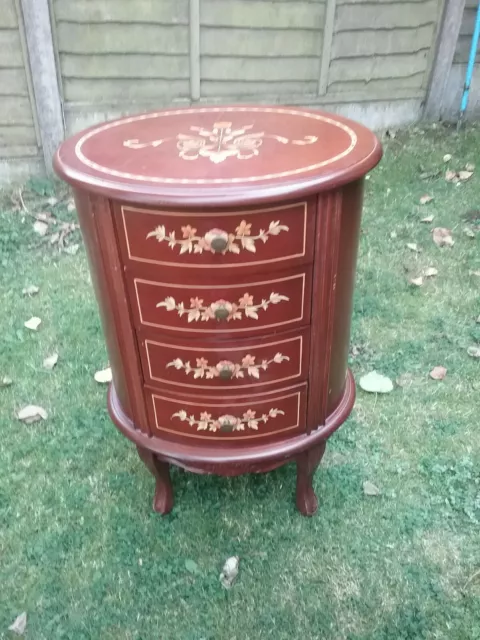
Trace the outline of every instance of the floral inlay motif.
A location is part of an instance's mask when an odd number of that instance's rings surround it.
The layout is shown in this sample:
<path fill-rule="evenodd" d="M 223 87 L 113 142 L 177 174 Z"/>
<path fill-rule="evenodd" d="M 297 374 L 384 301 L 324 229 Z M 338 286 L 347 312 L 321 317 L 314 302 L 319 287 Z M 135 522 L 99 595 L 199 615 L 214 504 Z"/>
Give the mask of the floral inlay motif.
<path fill-rule="evenodd" d="M 175 140 L 179 157 L 186 160 L 195 160 L 202 156 L 216 164 L 224 161 L 231 156 L 241 160 L 245 160 L 259 155 L 259 149 L 267 137 L 282 144 L 305 145 L 315 144 L 318 140 L 317 136 L 307 135 L 300 139 L 290 139 L 283 136 L 262 132 L 250 132 L 254 125 L 245 125 L 238 128 L 232 128 L 232 122 L 215 122 L 211 129 L 195 126 L 190 127 L 191 134 L 180 133 L 175 137 L 168 137 L 146 142 L 141 142 L 137 139 L 124 140 L 123 145 L 131 149 L 141 149 L 149 147 L 156 148 L 168 141 Z"/>
<path fill-rule="evenodd" d="M 168 241 L 168 246 L 172 249 L 179 245 L 180 249 L 179 254 L 187 253 L 196 253 L 200 254 L 204 251 L 216 252 L 211 245 L 213 238 L 217 236 L 225 236 L 226 247 L 222 254 L 229 252 L 239 254 L 242 248 L 253 253 L 257 252 L 255 242 L 260 241 L 266 243 L 269 237 L 278 235 L 283 231 L 288 231 L 289 227 L 285 225 L 281 225 L 279 220 L 270 222 L 268 230 L 260 229 L 256 235 L 252 235 L 251 229 L 252 224 L 242 220 L 235 230 L 235 233 L 227 233 L 217 229 L 211 230 L 202 237 L 197 235 L 197 229 L 189 225 L 181 226 L 182 238 L 177 238 L 175 231 L 167 232 L 164 225 L 160 225 L 146 235 L 147 239 L 153 237 L 159 242 Z"/>
<path fill-rule="evenodd" d="M 279 415 L 284 415 L 284 411 L 272 408 L 268 413 L 257 417 L 255 411 L 248 409 L 240 418 L 229 414 L 222 415 L 215 419 L 207 412 L 201 412 L 199 420 L 193 415 L 188 415 L 187 411 L 183 409 L 173 414 L 172 418 L 178 418 L 183 422 L 187 422 L 198 431 L 206 430 L 214 432 L 221 430 L 224 431 L 244 431 L 246 428 L 254 430 L 258 430 L 259 424 L 263 424 L 267 423 L 269 419 L 277 417 Z"/>
<path fill-rule="evenodd" d="M 266 371 L 272 363 L 280 363 L 284 361 L 288 361 L 289 357 L 277 352 L 274 357 L 269 360 L 265 359 L 257 363 L 255 356 L 248 354 L 243 357 L 240 363 L 236 364 L 228 360 L 219 361 L 216 365 L 212 366 L 208 364 L 208 360 L 204 358 L 196 358 L 196 366 L 192 366 L 190 361 L 184 362 L 181 358 L 177 358 L 171 362 L 167 364 L 167 368 L 172 366 L 179 370 L 184 370 L 187 375 L 193 373 L 194 379 L 201 378 L 212 379 L 220 376 L 221 372 L 226 372 L 230 374 L 230 377 L 239 378 L 244 378 L 246 374 L 254 378 L 259 379 L 260 375 L 260 371 Z"/>
<path fill-rule="evenodd" d="M 177 303 L 174 297 L 170 296 L 163 301 L 158 303 L 156 307 L 163 307 L 168 311 L 176 311 L 180 317 L 187 315 L 188 322 L 197 321 L 207 321 L 218 318 L 215 312 L 224 311 L 226 316 L 221 318 L 228 321 L 233 320 L 241 320 L 243 316 L 257 320 L 259 310 L 267 310 L 270 305 L 290 300 L 287 296 L 272 292 L 268 299 L 262 299 L 260 303 L 255 304 L 252 295 L 245 293 L 242 297 L 238 299 L 238 303 L 234 303 L 221 299 L 214 302 L 209 305 L 204 305 L 204 300 L 198 297 L 190 298 L 190 307 L 186 308 L 183 302 Z"/>

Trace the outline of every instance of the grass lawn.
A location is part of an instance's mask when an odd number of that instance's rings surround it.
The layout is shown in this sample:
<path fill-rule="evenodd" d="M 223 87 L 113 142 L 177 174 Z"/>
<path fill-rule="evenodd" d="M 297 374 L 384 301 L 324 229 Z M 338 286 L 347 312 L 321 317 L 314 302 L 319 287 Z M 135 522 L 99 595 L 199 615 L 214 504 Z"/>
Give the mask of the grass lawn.
<path fill-rule="evenodd" d="M 13 206 L 9 193 L 3 192 L 0 219 L 0 269 L 1 318 L 0 377 L 8 376 L 14 383 L 0 390 L 0 638 L 14 637 L 8 627 L 19 613 L 27 611 L 26 638 L 33 640 L 228 640 L 285 639 L 380 640 L 433 639 L 464 640 L 480 638 L 480 360 L 467 355 L 467 348 L 480 343 L 480 276 L 480 224 L 480 127 L 459 133 L 442 127 L 399 133 L 387 143 L 384 160 L 368 179 L 353 320 L 351 365 L 357 377 L 374 369 L 400 382 L 391 394 L 378 396 L 360 391 L 352 416 L 332 438 L 314 481 L 322 507 L 313 519 L 302 518 L 294 509 L 294 465 L 263 475 L 228 479 L 172 472 L 177 501 L 173 513 L 164 518 L 151 512 L 153 481 L 130 443 L 117 432 L 107 415 L 104 387 L 93 381 L 93 372 L 106 366 L 107 359 L 83 247 L 72 256 L 41 240 L 32 228 L 33 218 Z M 44 212 L 53 185 L 35 180 L 23 191 L 26 208 Z M 227 593 L 217 579 L 226 557 L 240 555 L 240 572 L 234 587 Z M 14 414 L 26 404 L 42 405 L 49 419 L 26 426 Z M 472 178 L 459 186 L 444 181 L 445 168 L 462 169 L 470 162 L 478 165 Z M 438 249 L 430 232 L 434 226 L 451 228 L 456 245 Z M 430 266 L 439 272 L 418 287 L 407 282 Z M 429 371 L 438 364 L 449 370 L 443 382 L 429 379 Z M 381 490 L 380 496 L 364 496 L 362 485 L 367 479 Z M 62 203 L 51 209 L 58 220 L 74 219 Z M 38 332 L 28 331 L 23 323 L 34 315 L 43 320 Z M 57 366 L 49 372 L 41 364 L 53 352 L 60 354 Z M 38 296 L 23 296 L 23 287 L 38 285 Z M 429 204 L 418 204 L 424 193 L 435 197 Z M 437 171 L 441 175 L 427 179 L 420 174 Z M 475 231 L 476 238 L 466 236 L 465 227 Z M 443 162 L 444 153 L 453 155 L 448 165 Z M 408 248 L 406 243 L 416 243 L 419 253 Z M 419 222 L 432 213 L 433 223 Z"/>

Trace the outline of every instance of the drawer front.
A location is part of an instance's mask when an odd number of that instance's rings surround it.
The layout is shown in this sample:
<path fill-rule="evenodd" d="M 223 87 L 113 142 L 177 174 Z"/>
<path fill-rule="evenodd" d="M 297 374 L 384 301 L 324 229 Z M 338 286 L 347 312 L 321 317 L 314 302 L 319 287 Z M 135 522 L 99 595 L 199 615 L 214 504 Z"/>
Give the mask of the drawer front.
<path fill-rule="evenodd" d="M 313 254 L 314 220 L 314 204 L 300 203 L 262 209 L 216 213 L 152 211 L 124 205 L 116 212 L 117 226 L 120 232 L 121 242 L 126 260 L 162 266 L 217 269 L 260 266 L 280 262 L 286 266 L 311 262 Z"/>
<path fill-rule="evenodd" d="M 174 437 L 198 439 L 219 442 L 237 440 L 241 442 L 248 440 L 272 439 L 278 435 L 288 433 L 300 433 L 305 431 L 307 386 L 303 384 L 288 388 L 273 394 L 227 396 L 223 395 L 218 398 L 191 396 L 172 397 L 165 393 L 157 393 L 147 389 L 147 403 L 150 413 L 152 432 L 163 435 L 167 433 Z"/>
<path fill-rule="evenodd" d="M 192 285 L 155 281 L 126 275 L 137 323 L 141 326 L 154 327 L 163 331 L 195 335 L 211 335 L 244 334 L 291 328 L 308 324 L 310 319 L 311 270 L 304 270 L 281 278 L 257 279 L 251 278 L 242 283 L 230 284 Z"/>
<path fill-rule="evenodd" d="M 170 340 L 141 338 L 141 357 L 146 383 L 163 387 L 170 385 L 176 387 L 179 392 L 188 389 L 225 391 L 281 383 L 293 383 L 306 380 L 308 373 L 309 341 L 309 330 L 304 330 L 287 337 L 278 336 L 253 340 L 230 341 L 210 346 L 196 342 L 192 344 L 174 343 Z"/>

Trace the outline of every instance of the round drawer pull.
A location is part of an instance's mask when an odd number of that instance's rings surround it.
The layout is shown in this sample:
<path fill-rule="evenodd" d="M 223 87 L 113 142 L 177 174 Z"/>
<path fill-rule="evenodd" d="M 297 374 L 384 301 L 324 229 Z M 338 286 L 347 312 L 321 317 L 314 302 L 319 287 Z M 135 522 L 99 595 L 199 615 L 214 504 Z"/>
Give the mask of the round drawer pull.
<path fill-rule="evenodd" d="M 233 369 L 227 366 L 225 366 L 220 369 L 219 374 L 218 374 L 220 378 L 224 380 L 228 380 L 232 378 L 233 374 Z"/>
<path fill-rule="evenodd" d="M 223 253 L 227 249 L 228 243 L 229 238 L 228 233 L 220 229 L 213 229 L 205 234 L 205 240 L 211 248 L 213 252 L 218 253 Z"/>
<path fill-rule="evenodd" d="M 230 313 L 229 309 L 225 306 L 219 306 L 219 307 L 215 309 L 214 313 L 217 320 L 217 321 L 221 321 L 225 320 L 229 317 Z"/>

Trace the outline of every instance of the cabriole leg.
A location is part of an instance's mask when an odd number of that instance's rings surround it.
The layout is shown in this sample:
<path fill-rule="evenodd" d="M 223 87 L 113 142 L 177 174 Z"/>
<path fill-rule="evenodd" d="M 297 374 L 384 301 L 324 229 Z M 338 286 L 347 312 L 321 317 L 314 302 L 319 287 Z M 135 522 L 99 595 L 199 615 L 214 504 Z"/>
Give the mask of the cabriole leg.
<path fill-rule="evenodd" d="M 297 465 L 296 500 L 297 509 L 305 516 L 312 516 L 317 510 L 319 504 L 312 485 L 313 476 L 324 454 L 326 446 L 326 441 L 322 441 L 321 443 L 310 449 L 298 455 L 296 459 Z"/>
<path fill-rule="evenodd" d="M 154 494 L 153 507 L 154 511 L 163 514 L 169 513 L 173 507 L 174 498 L 173 497 L 173 490 L 170 477 L 170 465 L 158 458 L 155 454 L 148 450 L 141 447 L 137 446 L 137 450 L 140 458 L 156 479 L 155 496 Z"/>

